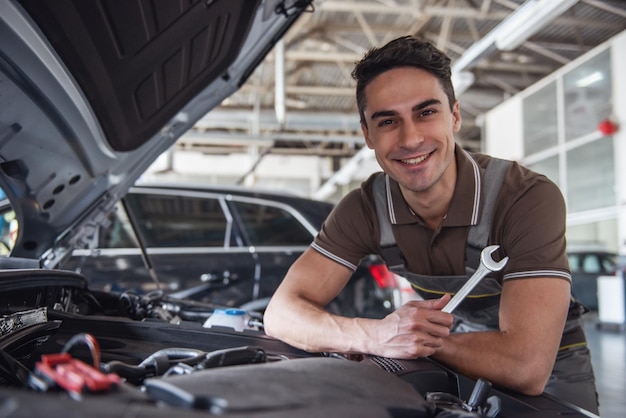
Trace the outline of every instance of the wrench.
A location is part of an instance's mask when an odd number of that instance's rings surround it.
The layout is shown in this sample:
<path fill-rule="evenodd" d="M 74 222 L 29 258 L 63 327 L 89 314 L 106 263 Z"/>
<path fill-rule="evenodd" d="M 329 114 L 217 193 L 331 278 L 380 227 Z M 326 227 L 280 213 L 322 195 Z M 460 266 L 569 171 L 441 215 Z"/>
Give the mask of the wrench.
<path fill-rule="evenodd" d="M 491 255 L 494 252 L 499 248 L 499 245 L 492 245 L 482 249 L 480 260 L 480 265 L 471 277 L 451 299 L 442 310 L 444 312 L 451 313 L 471 291 L 488 273 L 498 271 L 504 267 L 508 261 L 508 256 L 498 262 L 494 261 Z"/>

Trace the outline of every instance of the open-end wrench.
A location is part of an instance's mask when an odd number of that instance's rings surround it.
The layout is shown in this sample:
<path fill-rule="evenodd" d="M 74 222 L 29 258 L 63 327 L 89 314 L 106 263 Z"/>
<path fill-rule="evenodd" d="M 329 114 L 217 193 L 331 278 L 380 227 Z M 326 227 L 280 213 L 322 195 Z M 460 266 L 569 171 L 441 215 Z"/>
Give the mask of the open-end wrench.
<path fill-rule="evenodd" d="M 506 264 L 508 260 L 508 256 L 497 262 L 492 259 L 491 254 L 499 248 L 499 245 L 491 245 L 483 249 L 481 253 L 479 266 L 471 277 L 451 299 L 442 310 L 444 312 L 451 313 L 471 291 L 488 273 L 501 270 Z"/>

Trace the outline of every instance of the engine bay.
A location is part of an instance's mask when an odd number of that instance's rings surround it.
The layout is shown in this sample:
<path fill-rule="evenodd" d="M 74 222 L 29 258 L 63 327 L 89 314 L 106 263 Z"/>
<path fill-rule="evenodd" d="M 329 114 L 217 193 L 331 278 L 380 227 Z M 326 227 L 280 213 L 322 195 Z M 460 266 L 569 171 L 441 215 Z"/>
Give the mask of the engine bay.
<path fill-rule="evenodd" d="M 540 412 L 585 416 L 584 412 L 548 396 L 527 397 L 494 387 L 487 381 L 470 379 L 430 359 L 402 360 L 368 356 L 348 356 L 337 353 L 307 353 L 265 335 L 262 328 L 262 313 L 250 312 L 247 318 L 251 326 L 240 329 L 221 325 L 204 326 L 218 307 L 182 300 L 174 300 L 157 293 L 145 295 L 91 292 L 80 275 L 74 272 L 24 269 L 0 271 L 0 300 L 2 308 L 2 333 L 0 337 L 0 410 L 5 417 L 26 417 L 75 411 L 76 416 L 212 416 L 255 416 L 469 417 L 526 416 Z"/>

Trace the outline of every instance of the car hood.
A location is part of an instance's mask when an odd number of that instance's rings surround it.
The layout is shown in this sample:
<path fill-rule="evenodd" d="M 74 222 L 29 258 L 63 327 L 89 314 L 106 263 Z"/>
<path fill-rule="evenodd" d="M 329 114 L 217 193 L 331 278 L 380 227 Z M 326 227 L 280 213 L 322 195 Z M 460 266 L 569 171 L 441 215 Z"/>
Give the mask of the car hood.
<path fill-rule="evenodd" d="M 218 0 L 178 1 L 106 0 L 95 1 L 73 0 L 0 0 L 0 172 L 0 186 L 10 200 L 18 220 L 19 233 L 11 256 L 41 260 L 42 265 L 55 266 L 75 248 L 88 245 L 98 224 L 105 221 L 106 215 L 155 159 L 168 148 L 200 118 L 238 89 L 290 26 L 309 5 L 308 1 Z"/>

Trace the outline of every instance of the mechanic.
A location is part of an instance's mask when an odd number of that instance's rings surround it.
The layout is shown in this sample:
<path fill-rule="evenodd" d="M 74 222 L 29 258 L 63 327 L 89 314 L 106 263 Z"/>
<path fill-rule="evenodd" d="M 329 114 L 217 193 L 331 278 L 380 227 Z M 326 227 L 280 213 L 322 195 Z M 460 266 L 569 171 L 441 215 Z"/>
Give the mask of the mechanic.
<path fill-rule="evenodd" d="M 483 379 L 530 396 L 546 392 L 596 413 L 598 404 L 593 371 L 581 321 L 582 307 L 570 298 L 571 277 L 566 253 L 564 200 L 556 184 L 512 161 L 501 166 L 501 173 L 486 170 L 492 161 L 504 161 L 482 154 L 466 152 L 454 142 L 461 125 L 460 105 L 452 88 L 450 58 L 430 44 L 407 35 L 369 51 L 351 73 L 357 82 L 356 96 L 365 142 L 374 152 L 383 172 L 374 174 L 358 189 L 350 192 L 337 205 L 310 246 L 292 266 L 267 307 L 264 320 L 266 333 L 304 350 L 318 352 L 358 353 L 408 359 L 429 356 L 468 376 Z M 410 301 L 383 319 L 339 317 L 323 309 L 344 288 L 361 259 L 370 254 L 381 254 L 391 269 L 406 277 L 424 300 Z M 440 311 L 478 263 L 468 243 L 468 235 L 481 224 L 487 231 L 486 245 L 500 245 L 493 258 L 510 257 L 503 270 L 489 274 L 452 314 Z M 396 243 L 381 243 L 381 232 L 389 223 Z M 376 195 L 382 195 L 384 210 L 377 210 Z"/>

